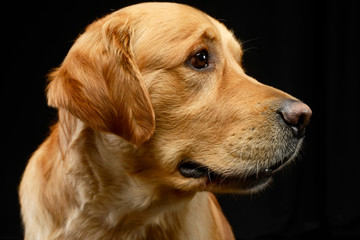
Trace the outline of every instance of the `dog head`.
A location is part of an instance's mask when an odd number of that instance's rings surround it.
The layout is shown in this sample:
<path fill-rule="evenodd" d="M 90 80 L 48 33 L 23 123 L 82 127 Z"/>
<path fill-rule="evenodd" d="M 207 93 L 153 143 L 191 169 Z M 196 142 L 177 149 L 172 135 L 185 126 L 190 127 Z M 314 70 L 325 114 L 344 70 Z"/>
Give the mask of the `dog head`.
<path fill-rule="evenodd" d="M 229 30 L 221 23 L 200 11 L 185 5 L 170 3 L 146 3 L 128 7 L 113 13 L 91 24 L 77 40 L 69 52 L 62 65 L 51 74 L 47 92 L 50 105 L 68 111 L 96 131 L 116 134 L 134 146 L 133 156 L 126 160 L 129 174 L 144 182 L 165 189 L 190 192 L 210 190 L 216 192 L 246 192 L 258 190 L 267 185 L 273 173 L 279 169 L 296 155 L 301 145 L 305 128 L 310 119 L 311 111 L 309 107 L 293 97 L 281 91 L 262 84 L 247 75 L 241 65 L 243 51 L 240 44 Z"/>

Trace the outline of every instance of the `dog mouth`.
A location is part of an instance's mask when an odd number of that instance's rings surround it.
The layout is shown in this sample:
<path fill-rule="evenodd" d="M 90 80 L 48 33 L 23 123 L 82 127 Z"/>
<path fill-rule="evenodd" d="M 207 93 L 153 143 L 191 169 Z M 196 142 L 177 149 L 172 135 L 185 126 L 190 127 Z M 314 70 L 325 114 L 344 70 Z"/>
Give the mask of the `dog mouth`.
<path fill-rule="evenodd" d="M 296 154 L 292 154 L 288 157 L 286 157 L 282 160 L 278 161 L 274 164 L 267 167 L 259 168 L 255 173 L 249 174 L 224 174 L 216 171 L 200 163 L 188 158 L 183 160 L 179 165 L 178 170 L 183 177 L 197 179 L 206 179 L 208 183 L 214 184 L 218 184 L 223 186 L 229 184 L 233 186 L 237 186 L 244 190 L 253 188 L 264 184 L 269 181 L 275 172 L 276 172 Z"/>

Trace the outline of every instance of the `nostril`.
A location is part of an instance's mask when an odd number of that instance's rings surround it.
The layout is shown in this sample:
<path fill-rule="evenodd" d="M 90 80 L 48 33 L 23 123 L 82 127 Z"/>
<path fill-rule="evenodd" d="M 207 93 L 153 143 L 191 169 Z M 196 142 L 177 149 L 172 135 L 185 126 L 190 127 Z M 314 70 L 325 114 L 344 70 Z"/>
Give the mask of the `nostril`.
<path fill-rule="evenodd" d="M 304 133 L 305 127 L 309 124 L 312 113 L 311 109 L 305 104 L 299 101 L 291 100 L 286 100 L 284 104 L 280 110 L 279 109 L 279 113 L 282 117 L 285 123 L 293 129 L 294 135 L 299 136 L 301 137 Z"/>

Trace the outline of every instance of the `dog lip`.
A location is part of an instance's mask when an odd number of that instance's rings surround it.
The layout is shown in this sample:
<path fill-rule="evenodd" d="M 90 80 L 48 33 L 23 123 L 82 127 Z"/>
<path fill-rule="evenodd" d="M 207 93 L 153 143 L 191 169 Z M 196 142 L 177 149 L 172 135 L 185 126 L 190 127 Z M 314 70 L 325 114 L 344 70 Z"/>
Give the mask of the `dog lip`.
<path fill-rule="evenodd" d="M 257 177 L 270 177 L 272 175 L 273 171 L 271 168 L 264 168 L 262 169 L 261 169 L 257 175 L 259 176 Z"/>
<path fill-rule="evenodd" d="M 191 178 L 200 178 L 206 176 L 207 176 L 207 174 L 211 172 L 210 169 L 194 161 L 190 160 L 185 160 L 181 162 L 179 166 L 179 171 L 184 177 Z"/>
<path fill-rule="evenodd" d="M 225 176 L 212 170 L 208 167 L 201 164 L 189 158 L 184 159 L 179 165 L 178 170 L 183 177 L 190 178 L 194 178 L 196 179 L 206 177 L 211 181 L 217 179 L 239 180 L 250 181 L 258 181 L 258 180 L 271 177 L 273 174 L 279 170 L 279 168 L 289 161 L 293 157 L 295 153 L 293 152 L 287 156 L 283 159 L 278 161 L 270 166 L 259 169 L 258 172 L 251 175 L 245 176 L 235 175 L 229 176 Z"/>
<path fill-rule="evenodd" d="M 258 171 L 258 172 L 248 176 L 234 175 L 228 176 L 224 176 L 223 174 L 215 172 L 208 167 L 189 159 L 188 159 L 181 162 L 178 168 L 179 172 L 185 177 L 190 178 L 199 178 L 206 177 L 211 181 L 216 179 L 239 180 L 253 180 L 271 177 L 273 172 L 273 168 L 263 168 Z"/>
<path fill-rule="evenodd" d="M 269 169 L 274 172 L 275 171 L 277 170 L 290 159 L 288 158 L 285 159 L 280 161 L 279 161 L 272 165 L 268 168 L 266 169 Z"/>
<path fill-rule="evenodd" d="M 207 179 L 209 184 L 218 184 L 222 186 L 226 186 L 227 185 L 245 190 L 251 189 L 267 182 L 271 178 L 273 174 L 273 170 L 270 168 L 265 168 L 259 169 L 259 171 L 250 175 L 244 175 L 238 174 L 230 175 L 226 175 L 218 173 L 203 165 L 191 159 L 187 159 L 182 161 L 179 165 L 178 170 L 182 176 L 188 178 L 192 178 L 196 179 L 205 178 Z"/>
<path fill-rule="evenodd" d="M 281 160 L 278 161 L 272 165 L 267 168 L 270 169 L 274 172 L 277 172 L 281 166 L 286 165 L 284 164 L 288 162 L 296 155 L 296 151 L 293 151 Z"/>

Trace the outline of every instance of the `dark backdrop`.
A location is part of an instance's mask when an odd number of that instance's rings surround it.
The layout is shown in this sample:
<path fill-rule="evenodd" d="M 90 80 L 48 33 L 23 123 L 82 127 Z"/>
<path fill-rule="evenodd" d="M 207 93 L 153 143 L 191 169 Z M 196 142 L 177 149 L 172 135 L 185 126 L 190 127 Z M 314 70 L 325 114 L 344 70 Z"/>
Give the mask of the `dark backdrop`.
<path fill-rule="evenodd" d="M 331 1 L 320 3 L 313 1 L 216 1 L 212 2 L 182 1 L 199 8 L 224 22 L 242 40 L 245 51 L 244 63 L 247 73 L 262 82 L 284 90 L 306 102 L 313 109 L 313 115 L 301 156 L 294 166 L 277 175 L 274 184 L 264 192 L 250 196 L 220 196 L 220 201 L 238 239 L 308 239 L 312 236 L 325 236 L 321 239 L 352 237 L 360 237 L 360 210 L 359 177 L 360 173 L 359 138 L 359 73 L 359 1 Z M 1 7 L 1 33 L 3 57 L 1 76 L 1 170 L 0 239 L 22 238 L 17 195 L 17 187 L 27 161 L 31 154 L 47 135 L 49 126 L 56 118 L 56 112 L 46 106 L 44 92 L 46 75 L 50 69 L 60 64 L 79 33 L 92 21 L 110 12 L 135 2 L 117 0 L 113 1 L 48 1 L 41 4 L 14 2 Z"/>

